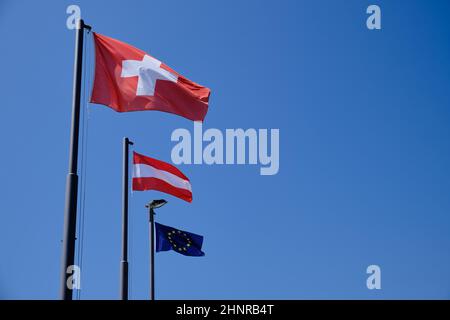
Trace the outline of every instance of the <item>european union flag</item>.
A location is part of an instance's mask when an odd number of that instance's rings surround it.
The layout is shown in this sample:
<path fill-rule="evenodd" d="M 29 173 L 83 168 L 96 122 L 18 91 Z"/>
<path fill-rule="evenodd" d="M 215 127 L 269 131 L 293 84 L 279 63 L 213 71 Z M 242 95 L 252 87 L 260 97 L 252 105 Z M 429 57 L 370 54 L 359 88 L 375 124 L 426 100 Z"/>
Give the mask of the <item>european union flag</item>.
<path fill-rule="evenodd" d="M 188 256 L 204 256 L 205 254 L 201 250 L 202 245 L 203 241 L 203 236 L 180 230 L 167 226 L 155 222 L 156 236 L 156 251 L 167 251 L 172 249 L 178 253 Z"/>

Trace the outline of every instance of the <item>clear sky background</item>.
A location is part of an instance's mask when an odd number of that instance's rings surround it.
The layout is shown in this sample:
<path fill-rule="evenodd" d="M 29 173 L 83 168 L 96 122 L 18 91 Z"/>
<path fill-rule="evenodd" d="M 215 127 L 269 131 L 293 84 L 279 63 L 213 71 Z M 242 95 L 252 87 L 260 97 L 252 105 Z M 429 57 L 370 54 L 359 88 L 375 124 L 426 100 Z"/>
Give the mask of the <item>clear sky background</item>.
<path fill-rule="evenodd" d="M 67 175 L 72 91 L 74 31 L 66 29 L 66 6 L 78 3 L 84 19 L 96 31 L 131 44 L 155 56 L 185 76 L 212 89 L 210 105 L 204 128 L 280 128 L 280 172 L 274 176 L 259 176 L 259 165 L 184 165 L 179 168 L 192 180 L 194 199 L 192 204 L 155 192 L 133 193 L 130 200 L 131 299 L 148 299 L 149 282 L 149 254 L 147 212 L 144 206 L 151 199 L 165 197 L 170 203 L 157 211 L 157 222 L 203 235 L 206 257 L 185 257 L 170 251 L 156 254 L 156 294 L 159 299 L 311 299 L 450 298 L 450 110 L 450 26 L 448 1 L 222 1 L 20 1 L 0 0 L 0 80 L 1 104 L 0 129 L 2 152 L 0 159 L 0 299 L 58 299 L 65 185 Z M 87 150 L 81 299 L 118 299 L 121 216 L 122 137 L 129 136 L 135 143 L 134 150 L 170 162 L 171 132 L 178 127 L 193 130 L 193 123 L 183 118 L 160 112 L 117 113 L 101 105 L 89 105 Z M 366 7 L 371 4 L 381 5 L 383 30 L 371 31 L 366 28 Z M 373 263 L 382 267 L 382 290 L 368 290 L 366 268 Z M 87 76 L 93 72 L 92 43 L 87 46 L 88 59 Z"/>

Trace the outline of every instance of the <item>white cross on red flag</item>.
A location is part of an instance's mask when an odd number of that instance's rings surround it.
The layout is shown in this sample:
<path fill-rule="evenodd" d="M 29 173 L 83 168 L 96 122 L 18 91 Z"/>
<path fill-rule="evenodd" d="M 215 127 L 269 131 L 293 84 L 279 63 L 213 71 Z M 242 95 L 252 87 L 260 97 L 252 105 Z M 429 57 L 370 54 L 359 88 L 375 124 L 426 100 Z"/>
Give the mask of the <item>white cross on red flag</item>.
<path fill-rule="evenodd" d="M 94 84 L 91 98 L 91 102 L 106 105 L 119 112 L 155 110 L 176 114 L 194 121 L 203 121 L 208 109 L 208 104 L 210 93 L 210 89 L 200 85 L 182 76 L 160 61 L 143 51 L 125 43 L 94 32 L 96 66 Z"/>

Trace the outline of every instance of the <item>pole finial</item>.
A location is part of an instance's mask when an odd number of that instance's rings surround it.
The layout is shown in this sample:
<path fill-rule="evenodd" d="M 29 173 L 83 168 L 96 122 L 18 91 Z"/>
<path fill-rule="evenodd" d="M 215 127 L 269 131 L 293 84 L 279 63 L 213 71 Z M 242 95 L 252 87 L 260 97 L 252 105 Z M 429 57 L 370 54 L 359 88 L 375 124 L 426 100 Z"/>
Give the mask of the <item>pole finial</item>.
<path fill-rule="evenodd" d="M 133 141 L 131 141 L 128 137 L 124 137 L 124 141 L 129 145 L 134 145 Z"/>
<path fill-rule="evenodd" d="M 78 19 L 77 24 L 77 29 L 85 29 L 89 31 L 93 30 L 91 29 L 93 28 L 89 25 L 85 24 L 83 19 L 79 18 L 81 19 Z"/>

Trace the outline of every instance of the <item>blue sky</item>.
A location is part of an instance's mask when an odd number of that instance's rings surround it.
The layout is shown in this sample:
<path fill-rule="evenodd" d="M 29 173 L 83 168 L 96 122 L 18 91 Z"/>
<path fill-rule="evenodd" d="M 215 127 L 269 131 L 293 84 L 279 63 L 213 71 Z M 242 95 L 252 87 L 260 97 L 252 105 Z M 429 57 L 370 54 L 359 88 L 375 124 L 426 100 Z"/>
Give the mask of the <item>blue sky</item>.
<path fill-rule="evenodd" d="M 0 124 L 2 140 L 0 222 L 0 299 L 58 299 L 65 182 L 67 171 L 72 88 L 74 33 L 66 28 L 66 7 L 72 3 L 80 6 L 84 20 L 98 32 L 127 42 L 153 55 L 188 78 L 211 88 L 212 94 L 204 128 L 280 128 L 280 172 L 275 176 L 261 176 L 256 165 L 183 165 L 179 168 L 192 180 L 194 199 L 192 205 L 166 195 L 169 204 L 157 211 L 157 222 L 203 235 L 205 258 L 189 258 L 168 251 L 156 254 L 156 294 L 158 299 L 450 299 L 450 196 L 450 120 L 449 3 L 445 1 L 140 1 L 0 1 L 0 13 L 2 114 Z M 177 128 L 194 129 L 191 121 L 162 112 L 140 112 L 120 114 L 100 105 L 89 105 L 86 174 L 86 190 L 81 299 L 118 299 L 119 291 L 122 137 L 129 136 L 135 143 L 134 150 L 170 162 L 171 132 Z M 163 195 L 156 192 L 133 193 L 130 200 L 131 299 L 148 299 L 148 227 L 145 203 Z M 366 27 L 366 7 L 377 3 L 382 9 L 382 31 L 369 31 Z M 382 290 L 366 289 L 366 268 L 373 263 L 382 267 Z M 88 45 L 87 75 L 93 73 L 92 43 Z"/>

